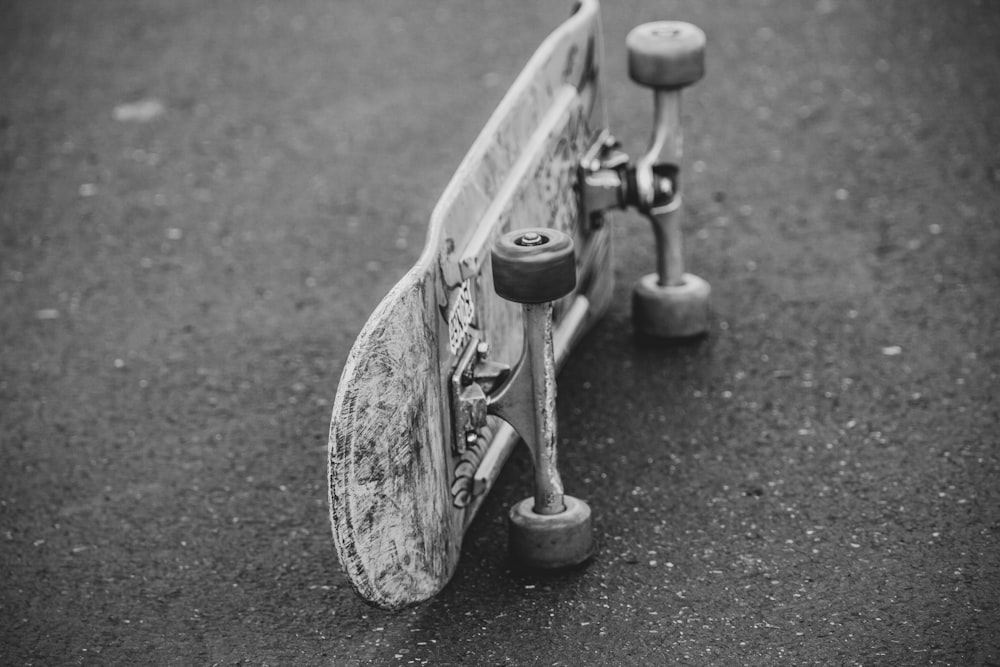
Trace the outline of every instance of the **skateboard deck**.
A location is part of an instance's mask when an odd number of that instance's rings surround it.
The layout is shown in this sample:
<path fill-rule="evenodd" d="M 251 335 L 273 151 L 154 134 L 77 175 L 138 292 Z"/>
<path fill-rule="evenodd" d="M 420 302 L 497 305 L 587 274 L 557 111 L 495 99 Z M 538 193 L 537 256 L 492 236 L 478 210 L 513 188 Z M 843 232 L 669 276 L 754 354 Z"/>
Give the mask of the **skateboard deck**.
<path fill-rule="evenodd" d="M 523 351 L 525 326 L 520 306 L 500 298 L 494 291 L 490 266 L 490 246 L 503 232 L 528 227 L 551 227 L 570 234 L 576 247 L 577 288 L 553 307 L 555 361 L 558 368 L 576 341 L 607 307 L 612 293 L 611 242 L 608 226 L 594 227 L 582 219 L 578 182 L 579 161 L 604 128 L 600 84 L 601 29 L 598 0 L 582 0 L 569 18 L 541 44 L 502 100 L 458 168 L 431 215 L 425 246 L 418 260 L 382 300 L 361 331 L 345 363 L 333 407 L 329 443 L 329 488 L 331 521 L 337 554 L 352 586 L 367 602 L 393 609 L 427 599 L 445 587 L 457 567 L 463 534 L 518 438 L 509 426 L 490 416 L 485 440 L 473 453 L 456 449 L 450 390 L 451 375 L 471 342 L 488 343 L 490 359 L 514 367 Z M 465 478 L 455 472 L 464 461 Z"/>

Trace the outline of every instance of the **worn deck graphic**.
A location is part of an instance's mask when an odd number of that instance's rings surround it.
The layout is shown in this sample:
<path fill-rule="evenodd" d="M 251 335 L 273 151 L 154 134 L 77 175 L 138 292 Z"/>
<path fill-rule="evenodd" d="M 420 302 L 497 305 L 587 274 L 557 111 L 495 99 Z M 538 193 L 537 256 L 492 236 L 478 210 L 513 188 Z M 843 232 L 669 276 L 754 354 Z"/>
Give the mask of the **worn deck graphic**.
<path fill-rule="evenodd" d="M 489 265 L 489 246 L 498 235 L 510 229 L 543 225 L 571 233 L 577 246 L 579 288 L 555 307 L 557 361 L 561 361 L 574 341 L 558 328 L 571 303 L 587 304 L 584 323 L 592 322 L 606 306 L 611 295 L 610 236 L 606 229 L 587 231 L 581 225 L 576 181 L 578 161 L 604 123 L 598 118 L 600 26 L 597 0 L 580 2 L 578 10 L 543 43 L 508 92 L 459 167 L 431 216 L 425 248 L 416 264 L 384 298 L 362 330 L 346 362 L 334 404 L 329 443 L 329 478 L 331 519 L 338 556 L 353 586 L 366 600 L 390 609 L 423 600 L 438 592 L 452 576 L 458 560 L 463 532 L 480 502 L 456 508 L 451 491 L 460 457 L 453 452 L 448 382 L 458 355 L 472 330 L 490 345 L 491 358 L 514 365 L 522 350 L 523 326 L 520 308 L 495 295 Z M 499 457 L 513 439 L 511 430 L 496 422 L 486 456 Z"/>

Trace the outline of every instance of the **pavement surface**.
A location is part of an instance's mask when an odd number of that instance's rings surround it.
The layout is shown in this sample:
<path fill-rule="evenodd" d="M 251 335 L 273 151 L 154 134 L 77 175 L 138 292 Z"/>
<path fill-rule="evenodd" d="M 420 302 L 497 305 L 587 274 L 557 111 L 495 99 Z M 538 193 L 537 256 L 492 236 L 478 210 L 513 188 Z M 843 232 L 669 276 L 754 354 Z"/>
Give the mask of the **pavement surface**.
<path fill-rule="evenodd" d="M 636 346 L 629 326 L 629 284 L 652 263 L 647 224 L 631 215 L 617 217 L 618 300 L 560 377 L 561 462 L 568 492 L 590 500 L 600 547 L 589 567 L 545 578 L 513 570 L 505 557 L 505 507 L 529 492 L 528 461 L 514 458 L 469 534 L 455 580 L 433 601 L 393 614 L 369 607 L 356 598 L 339 569 L 329 534 L 325 477 L 327 424 L 339 373 L 352 341 L 373 307 L 418 255 L 431 206 L 477 132 L 534 47 L 568 12 L 568 2 L 291 0 L 279 3 L 181 0 L 6 0 L 0 6 L 0 659 L 3 665 L 609 665 L 1000 665 L 1000 33 L 1000 5 L 989 0 L 621 1 L 604 7 L 610 123 L 632 154 L 645 147 L 652 104 L 625 75 L 624 36 L 638 22 L 666 18 L 694 21 L 709 35 L 708 75 L 685 99 L 689 267 L 714 285 L 712 335 L 699 345 L 665 349 Z"/>

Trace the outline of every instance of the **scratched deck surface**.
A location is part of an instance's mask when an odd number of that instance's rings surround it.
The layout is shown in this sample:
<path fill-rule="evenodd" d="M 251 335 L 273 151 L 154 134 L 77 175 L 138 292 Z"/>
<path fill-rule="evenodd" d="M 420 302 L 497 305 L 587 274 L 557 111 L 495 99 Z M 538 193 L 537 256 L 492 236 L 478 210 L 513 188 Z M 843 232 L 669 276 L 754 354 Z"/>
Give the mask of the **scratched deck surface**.
<path fill-rule="evenodd" d="M 488 256 L 490 244 L 500 233 L 517 227 L 550 226 L 572 233 L 577 245 L 579 282 L 577 292 L 589 297 L 591 322 L 606 306 L 611 294 L 610 237 L 605 231 L 585 232 L 581 229 L 576 191 L 577 163 L 604 121 L 599 115 L 600 18 L 597 0 L 588 0 L 543 43 L 512 86 L 469 151 L 432 214 L 426 244 L 417 263 L 382 300 L 359 335 L 346 362 L 336 396 L 331 424 L 329 474 L 331 519 L 338 556 L 353 586 L 365 599 L 384 607 L 396 607 L 426 599 L 440 590 L 452 576 L 459 557 L 463 530 L 474 510 L 454 507 L 451 492 L 454 466 L 447 380 L 472 328 L 490 344 L 492 358 L 513 365 L 520 354 L 523 336 L 520 309 L 494 295 Z M 556 326 L 572 297 L 555 306 Z"/>

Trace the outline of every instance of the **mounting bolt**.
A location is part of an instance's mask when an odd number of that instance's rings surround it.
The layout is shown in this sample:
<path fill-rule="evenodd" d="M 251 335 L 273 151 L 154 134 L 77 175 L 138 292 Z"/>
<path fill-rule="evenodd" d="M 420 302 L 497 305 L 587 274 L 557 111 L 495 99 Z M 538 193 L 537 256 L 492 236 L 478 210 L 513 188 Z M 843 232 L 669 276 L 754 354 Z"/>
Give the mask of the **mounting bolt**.
<path fill-rule="evenodd" d="M 527 247 L 540 245 L 546 242 L 546 239 L 538 233 L 534 231 L 529 231 L 518 237 L 514 242 L 518 245 Z"/>

